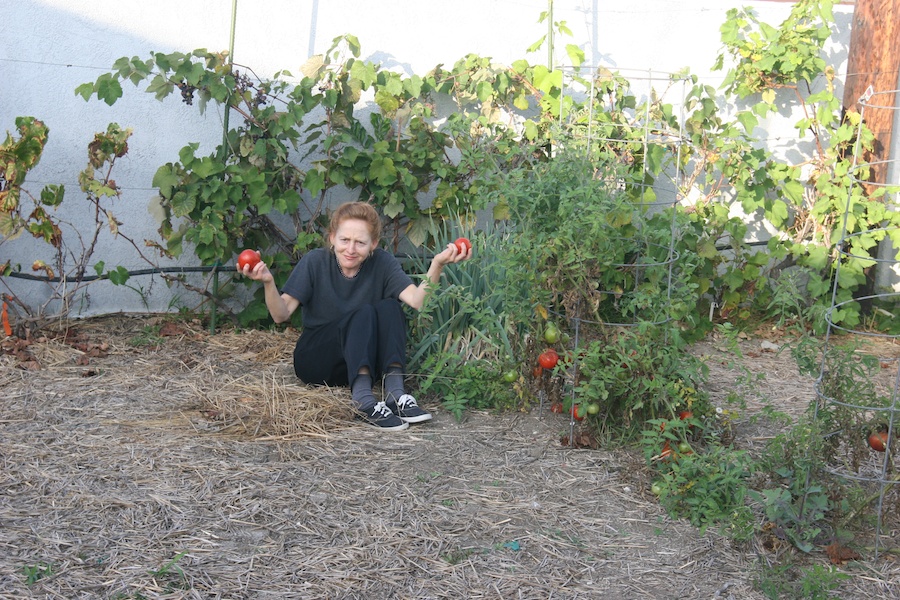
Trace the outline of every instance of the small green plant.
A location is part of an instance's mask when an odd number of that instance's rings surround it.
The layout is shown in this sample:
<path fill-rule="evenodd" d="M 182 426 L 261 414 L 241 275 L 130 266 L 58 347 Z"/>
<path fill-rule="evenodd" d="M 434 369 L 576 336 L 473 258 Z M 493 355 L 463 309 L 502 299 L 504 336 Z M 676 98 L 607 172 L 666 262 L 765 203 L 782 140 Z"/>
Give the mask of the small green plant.
<path fill-rule="evenodd" d="M 843 498 L 843 490 L 825 469 L 825 460 L 832 442 L 826 435 L 828 428 L 823 420 L 813 418 L 812 413 L 806 413 L 793 427 L 770 440 L 758 461 L 759 472 L 767 478 L 750 495 L 753 501 L 757 503 L 766 520 L 778 527 L 783 537 L 801 551 L 809 553 L 824 540 L 833 537 L 834 531 L 831 523 L 834 516 L 848 508 Z"/>
<path fill-rule="evenodd" d="M 818 485 L 806 485 L 803 479 L 799 479 L 793 468 L 783 467 L 776 472 L 786 483 L 781 487 L 766 489 L 761 491 L 751 490 L 749 495 L 763 506 L 764 513 L 769 522 L 774 523 L 788 540 L 802 552 L 811 552 L 822 535 L 825 527 L 824 520 L 829 510 L 829 500 L 823 487 Z"/>
<path fill-rule="evenodd" d="M 804 273 L 808 280 L 809 274 L 795 268 L 791 270 L 782 272 L 779 277 L 770 279 L 772 289 L 771 298 L 766 308 L 765 314 L 770 318 L 774 319 L 777 327 L 790 327 L 802 331 L 809 319 L 809 298 L 805 291 Z"/>
<path fill-rule="evenodd" d="M 841 572 L 835 567 L 825 567 L 821 565 L 813 565 L 809 567 L 799 567 L 791 563 L 783 564 L 770 564 L 762 562 L 755 580 L 755 587 L 771 600 L 779 600 L 789 598 L 797 600 L 826 600 L 838 597 L 832 594 L 840 585 L 842 581 L 849 579 L 850 575 Z"/>
<path fill-rule="evenodd" d="M 139 333 L 128 339 L 128 344 L 134 347 L 152 347 L 157 346 L 163 342 L 163 338 L 160 334 L 161 329 L 161 325 L 149 325 L 142 328 L 140 333 Z"/>
<path fill-rule="evenodd" d="M 432 471 L 426 474 L 420 473 L 416 475 L 416 480 L 422 483 L 425 483 L 438 478 L 442 476 L 442 472 Z"/>
<path fill-rule="evenodd" d="M 745 503 L 749 490 L 749 480 L 755 469 L 755 464 L 746 452 L 723 446 L 711 440 L 685 445 L 685 440 L 694 435 L 699 424 L 686 420 L 655 419 L 648 422 L 649 427 L 643 433 L 641 442 L 648 462 L 657 473 L 654 485 L 663 507 L 673 516 L 686 518 L 702 531 L 712 525 L 721 525 L 724 532 L 736 539 L 747 540 L 753 532 L 753 513 Z"/>
<path fill-rule="evenodd" d="M 41 562 L 34 565 L 29 565 L 22 567 L 23 574 L 25 575 L 25 581 L 26 585 L 32 585 L 43 578 L 51 576 L 53 572 L 51 563 Z"/>
<path fill-rule="evenodd" d="M 152 577 L 160 582 L 165 584 L 166 589 L 170 591 L 178 589 L 183 590 L 190 589 L 190 585 L 184 572 L 177 563 L 188 553 L 185 550 L 177 554 L 158 569 L 150 570 L 149 573 Z"/>
<path fill-rule="evenodd" d="M 452 413 L 457 419 L 461 419 L 464 412 L 469 409 L 509 409 L 515 407 L 519 402 L 515 389 L 500 377 L 493 362 L 480 359 L 466 360 L 455 354 L 438 353 L 430 356 L 423 365 L 423 369 L 426 374 L 418 385 L 419 393 L 424 396 L 437 398 L 445 409 Z"/>
<path fill-rule="evenodd" d="M 483 552 L 476 548 L 462 548 L 457 550 L 452 550 L 441 557 L 450 565 L 456 565 L 464 561 L 471 556 Z"/>

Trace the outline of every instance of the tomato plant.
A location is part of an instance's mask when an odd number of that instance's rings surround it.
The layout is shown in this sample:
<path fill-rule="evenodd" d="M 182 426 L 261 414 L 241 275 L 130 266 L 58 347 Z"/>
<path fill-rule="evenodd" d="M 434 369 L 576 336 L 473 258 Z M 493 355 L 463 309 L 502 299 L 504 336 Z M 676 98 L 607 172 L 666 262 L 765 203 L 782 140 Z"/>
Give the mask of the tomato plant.
<path fill-rule="evenodd" d="M 553 349 L 549 349 L 540 354 L 538 361 L 541 367 L 547 369 L 551 369 L 555 368 L 559 360 L 559 356 L 557 352 Z"/>
<path fill-rule="evenodd" d="M 668 440 L 664 442 L 664 443 L 661 451 L 659 455 L 662 460 L 668 460 L 672 458 L 674 453 L 671 448 Z"/>
<path fill-rule="evenodd" d="M 261 260 L 261 256 L 258 251 L 250 249 L 245 249 L 240 254 L 237 261 L 237 268 L 242 272 L 245 266 L 253 269 Z"/>

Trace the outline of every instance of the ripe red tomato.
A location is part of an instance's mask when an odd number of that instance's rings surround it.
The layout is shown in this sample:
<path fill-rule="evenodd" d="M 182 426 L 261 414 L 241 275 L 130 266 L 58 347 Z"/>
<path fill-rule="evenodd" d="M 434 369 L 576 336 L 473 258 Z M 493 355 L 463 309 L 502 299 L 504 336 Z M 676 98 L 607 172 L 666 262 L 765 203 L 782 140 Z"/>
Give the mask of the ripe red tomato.
<path fill-rule="evenodd" d="M 561 402 L 556 401 L 551 404 L 550 408 L 551 412 L 558 414 L 561 414 L 563 411 L 563 406 Z"/>
<path fill-rule="evenodd" d="M 868 443 L 873 450 L 880 452 L 884 452 L 886 448 L 888 439 L 888 435 L 886 431 L 872 432 L 868 438 Z"/>
<path fill-rule="evenodd" d="M 586 413 L 584 408 L 577 404 L 574 404 L 571 409 L 571 414 L 574 419 L 578 421 L 582 421 Z"/>
<path fill-rule="evenodd" d="M 679 418 L 682 420 L 691 419 L 693 416 L 693 412 L 688 410 L 684 410 L 684 411 L 679 412 Z"/>
<path fill-rule="evenodd" d="M 459 252 L 462 253 L 470 249 L 471 251 L 472 245 L 469 239 L 465 237 L 460 237 L 455 240 L 454 244 L 456 245 Z"/>
<path fill-rule="evenodd" d="M 548 369 L 553 369 L 557 364 L 559 360 L 559 356 L 557 352 L 553 349 L 549 349 L 540 354 L 538 361 L 541 367 Z"/>
<path fill-rule="evenodd" d="M 260 262 L 261 256 L 258 251 L 250 249 L 245 249 L 240 254 L 237 261 L 238 270 L 243 271 L 244 267 L 248 266 L 252 269 Z"/>

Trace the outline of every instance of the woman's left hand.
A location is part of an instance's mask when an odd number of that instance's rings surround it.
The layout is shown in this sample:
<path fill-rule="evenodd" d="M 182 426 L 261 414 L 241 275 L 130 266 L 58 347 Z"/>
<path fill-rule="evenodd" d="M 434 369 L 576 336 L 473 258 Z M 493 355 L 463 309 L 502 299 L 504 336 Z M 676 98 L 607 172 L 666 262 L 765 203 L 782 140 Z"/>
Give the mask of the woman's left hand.
<path fill-rule="evenodd" d="M 470 246 L 465 246 L 463 251 L 459 250 L 455 243 L 448 243 L 444 250 L 435 256 L 434 259 L 442 265 L 445 265 L 453 263 L 458 263 L 471 258 L 473 250 Z"/>

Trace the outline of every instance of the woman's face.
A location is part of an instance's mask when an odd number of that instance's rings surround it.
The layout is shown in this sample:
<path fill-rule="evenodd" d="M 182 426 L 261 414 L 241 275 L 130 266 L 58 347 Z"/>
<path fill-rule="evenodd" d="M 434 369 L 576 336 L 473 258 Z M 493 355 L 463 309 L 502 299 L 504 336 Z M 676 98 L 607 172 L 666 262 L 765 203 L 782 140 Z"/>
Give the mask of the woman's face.
<path fill-rule="evenodd" d="M 367 222 L 356 219 L 345 219 L 338 226 L 334 234 L 329 238 L 334 249 L 336 256 L 345 276 L 350 277 L 357 273 L 362 263 L 376 247 L 376 240 L 372 240 L 372 235 Z"/>

